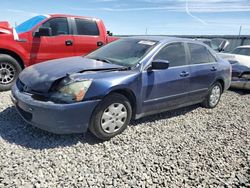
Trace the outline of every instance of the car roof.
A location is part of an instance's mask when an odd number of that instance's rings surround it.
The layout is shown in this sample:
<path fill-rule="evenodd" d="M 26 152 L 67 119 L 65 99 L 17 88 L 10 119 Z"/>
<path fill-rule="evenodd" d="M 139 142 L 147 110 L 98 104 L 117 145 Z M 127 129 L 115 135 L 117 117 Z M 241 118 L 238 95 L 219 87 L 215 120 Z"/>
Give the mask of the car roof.
<path fill-rule="evenodd" d="M 202 41 L 211 41 L 211 39 L 201 38 L 196 38 L 193 40 Z"/>
<path fill-rule="evenodd" d="M 140 36 L 136 36 L 128 37 L 126 38 L 130 38 L 142 40 L 151 40 L 161 42 L 168 42 L 175 41 L 186 42 L 184 41 L 191 42 L 195 42 L 195 40 L 191 39 L 183 38 L 175 37 L 159 36 L 153 36 L 144 35 Z M 196 42 L 200 43 L 199 41 Z"/>
<path fill-rule="evenodd" d="M 68 15 L 69 14 L 49 14 L 50 17 L 65 17 L 80 18 L 90 19 L 94 19 L 101 20 L 98 18 L 84 16 Z"/>
<path fill-rule="evenodd" d="M 250 45 L 245 45 L 243 46 L 239 46 L 236 48 L 250 48 Z"/>

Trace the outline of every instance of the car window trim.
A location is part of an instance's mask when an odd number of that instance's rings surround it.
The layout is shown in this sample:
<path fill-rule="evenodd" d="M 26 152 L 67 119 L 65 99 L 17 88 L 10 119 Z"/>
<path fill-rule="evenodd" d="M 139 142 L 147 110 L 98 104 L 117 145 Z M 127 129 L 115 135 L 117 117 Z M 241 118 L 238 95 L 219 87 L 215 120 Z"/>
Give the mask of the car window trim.
<path fill-rule="evenodd" d="M 67 18 L 68 22 L 70 35 L 73 35 L 74 33 L 74 24 L 73 19 L 75 18 L 69 17 Z"/>
<path fill-rule="evenodd" d="M 182 67 L 191 67 L 195 66 L 208 65 L 217 64 L 217 62 L 210 62 L 208 63 L 194 64 L 183 65 L 183 66 L 170 67 L 167 69 L 172 69 Z"/>

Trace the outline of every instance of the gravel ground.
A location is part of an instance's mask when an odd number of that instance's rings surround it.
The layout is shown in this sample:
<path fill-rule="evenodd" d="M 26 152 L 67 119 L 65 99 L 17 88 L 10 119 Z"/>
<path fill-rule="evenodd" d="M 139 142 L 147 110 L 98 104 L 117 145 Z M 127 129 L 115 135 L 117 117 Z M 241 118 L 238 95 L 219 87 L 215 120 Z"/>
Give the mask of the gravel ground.
<path fill-rule="evenodd" d="M 223 95 L 222 100 L 217 108 L 210 110 L 195 106 L 147 117 L 133 122 L 124 133 L 107 142 L 101 142 L 95 139 L 90 133 L 71 135 L 54 135 L 28 125 L 18 116 L 10 101 L 9 92 L 0 93 L 0 187 L 85 187 L 89 186 L 98 187 L 186 187 L 190 186 L 201 187 L 250 187 L 250 94 L 228 91 Z"/>

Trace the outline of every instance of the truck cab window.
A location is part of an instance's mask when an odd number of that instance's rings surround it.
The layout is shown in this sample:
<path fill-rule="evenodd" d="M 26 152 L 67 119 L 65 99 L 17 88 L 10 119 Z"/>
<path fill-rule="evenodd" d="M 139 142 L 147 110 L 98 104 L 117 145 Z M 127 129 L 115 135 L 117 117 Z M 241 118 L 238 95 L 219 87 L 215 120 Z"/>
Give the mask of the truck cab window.
<path fill-rule="evenodd" d="M 52 32 L 52 36 L 64 35 L 68 35 L 69 33 L 69 29 L 68 22 L 66 18 L 54 18 L 44 23 L 42 26 L 43 27 L 51 28 Z"/>
<path fill-rule="evenodd" d="M 99 30 L 96 22 L 92 20 L 86 19 L 81 19 L 77 18 L 75 19 L 77 31 L 77 35 L 84 35 L 99 36 Z"/>

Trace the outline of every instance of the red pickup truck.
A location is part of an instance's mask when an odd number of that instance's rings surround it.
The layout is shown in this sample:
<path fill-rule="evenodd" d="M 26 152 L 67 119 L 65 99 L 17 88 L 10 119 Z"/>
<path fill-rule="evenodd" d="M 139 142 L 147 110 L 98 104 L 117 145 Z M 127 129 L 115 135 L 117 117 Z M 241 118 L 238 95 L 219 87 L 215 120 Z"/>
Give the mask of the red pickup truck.
<path fill-rule="evenodd" d="M 41 62 L 53 59 L 87 54 L 101 46 L 113 41 L 117 38 L 109 36 L 109 32 L 107 32 L 103 22 L 100 19 L 85 17 L 57 14 L 51 15 L 42 15 L 36 16 L 28 20 L 14 28 L 11 28 L 8 22 L 0 22 L 0 91 L 9 90 L 19 74 L 25 67 Z"/>

